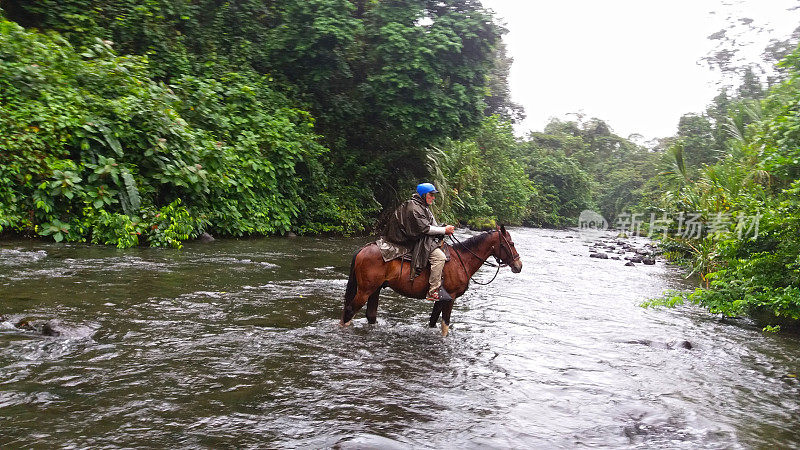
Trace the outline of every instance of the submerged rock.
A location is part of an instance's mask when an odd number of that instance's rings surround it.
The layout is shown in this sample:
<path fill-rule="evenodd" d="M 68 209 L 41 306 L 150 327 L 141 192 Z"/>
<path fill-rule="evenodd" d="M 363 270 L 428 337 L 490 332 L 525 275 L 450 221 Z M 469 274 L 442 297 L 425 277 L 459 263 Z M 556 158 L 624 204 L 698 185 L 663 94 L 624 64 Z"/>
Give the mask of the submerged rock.
<path fill-rule="evenodd" d="M 591 258 L 608 259 L 608 255 L 604 253 L 593 253 L 589 255 Z"/>
<path fill-rule="evenodd" d="M 47 323 L 42 324 L 40 329 L 39 332 L 43 335 L 48 336 L 52 336 L 56 337 L 61 335 L 61 332 L 54 328 L 50 322 L 45 322 Z"/>
<path fill-rule="evenodd" d="M 206 232 L 203 232 L 198 238 L 199 241 L 203 243 L 209 243 L 215 241 L 215 239 L 210 233 Z"/>
<path fill-rule="evenodd" d="M 655 264 L 655 260 L 652 258 L 647 257 L 642 259 L 642 263 L 646 265 L 653 265 Z"/>
<path fill-rule="evenodd" d="M 624 343 L 631 344 L 637 344 L 647 346 L 652 348 L 665 349 L 676 349 L 680 348 L 690 350 L 694 348 L 694 346 L 690 341 L 683 340 L 676 342 L 666 342 L 654 341 L 647 339 L 640 339 L 636 340 L 624 341 Z"/>
<path fill-rule="evenodd" d="M 61 335 L 61 332 L 54 327 L 51 322 L 37 323 L 36 322 L 32 323 L 24 319 L 22 319 L 15 324 L 16 328 L 26 331 L 36 332 L 45 336 L 52 336 L 56 337 Z"/>
<path fill-rule="evenodd" d="M 629 262 L 626 263 L 625 266 L 635 266 L 635 264 L 634 263 L 629 261 Z"/>

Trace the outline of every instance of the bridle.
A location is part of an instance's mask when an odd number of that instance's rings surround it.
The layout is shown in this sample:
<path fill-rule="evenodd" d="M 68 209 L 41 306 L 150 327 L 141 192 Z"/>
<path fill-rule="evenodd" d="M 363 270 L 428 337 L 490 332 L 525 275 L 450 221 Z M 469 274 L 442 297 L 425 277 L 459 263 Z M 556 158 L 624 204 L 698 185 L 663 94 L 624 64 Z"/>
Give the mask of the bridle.
<path fill-rule="evenodd" d="M 504 249 L 502 243 L 506 243 L 506 249 L 508 252 L 508 256 L 512 257 L 511 262 L 513 262 L 521 259 L 518 253 L 516 257 L 513 257 L 512 246 L 507 240 L 502 232 L 498 230 L 498 232 L 500 239 L 500 250 Z M 510 265 L 507 263 L 502 263 L 500 259 L 495 256 L 495 258 L 500 265 L 504 267 Z M 492 252 L 493 257 L 495 252 Z"/>
<path fill-rule="evenodd" d="M 492 279 L 485 283 L 478 282 L 471 276 L 469 274 L 459 252 L 455 251 L 456 255 L 458 258 L 464 271 L 470 278 L 473 282 L 479 285 L 487 285 L 494 281 L 494 280 L 499 273 L 499 268 L 508 266 L 509 264 L 502 261 L 499 257 L 495 255 L 493 244 L 491 248 L 491 256 L 495 258 L 496 264 L 488 261 L 482 258 L 467 247 L 453 235 L 448 235 L 454 243 L 458 243 L 471 254 L 479 260 L 482 260 L 482 265 L 486 265 L 497 268 L 496 272 Z M 500 237 L 499 244 L 501 251 L 503 247 L 504 242 L 509 255 L 513 258 L 512 262 L 520 259 L 520 256 L 513 257 L 513 252 L 511 250 L 511 246 L 501 231 L 497 230 L 493 230 L 497 232 Z"/>

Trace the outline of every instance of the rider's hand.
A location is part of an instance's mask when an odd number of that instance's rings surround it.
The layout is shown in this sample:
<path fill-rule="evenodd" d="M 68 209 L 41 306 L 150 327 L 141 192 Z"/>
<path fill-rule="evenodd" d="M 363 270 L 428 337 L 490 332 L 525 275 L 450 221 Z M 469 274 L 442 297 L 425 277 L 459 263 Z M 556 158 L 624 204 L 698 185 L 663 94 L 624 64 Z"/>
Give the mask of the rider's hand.
<path fill-rule="evenodd" d="M 455 231 L 455 227 L 451 225 L 447 225 L 445 228 L 445 234 L 450 235 L 452 235 L 454 232 Z"/>

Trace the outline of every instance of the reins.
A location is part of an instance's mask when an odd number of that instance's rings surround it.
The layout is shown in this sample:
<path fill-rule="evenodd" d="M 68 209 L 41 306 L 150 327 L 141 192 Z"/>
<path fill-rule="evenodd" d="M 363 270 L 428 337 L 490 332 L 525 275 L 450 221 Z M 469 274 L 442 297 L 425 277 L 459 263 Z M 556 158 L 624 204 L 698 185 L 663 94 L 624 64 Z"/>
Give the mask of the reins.
<path fill-rule="evenodd" d="M 453 235 L 449 235 L 452 241 L 459 244 L 471 254 L 477 258 L 477 259 L 482 261 L 482 265 L 486 265 L 497 268 L 495 275 L 488 282 L 484 283 L 477 281 L 470 275 L 460 255 L 460 253 L 454 246 L 453 249 L 461 264 L 464 271 L 475 284 L 482 285 L 487 285 L 493 282 L 496 277 L 499 273 L 499 268 L 508 265 L 502 263 L 499 258 L 492 253 L 491 256 L 493 256 L 497 262 L 497 264 L 487 261 L 488 257 L 484 259 L 477 255 L 473 252 Z M 502 235 L 498 230 L 498 234 Z M 509 251 L 510 253 L 510 246 Z"/>

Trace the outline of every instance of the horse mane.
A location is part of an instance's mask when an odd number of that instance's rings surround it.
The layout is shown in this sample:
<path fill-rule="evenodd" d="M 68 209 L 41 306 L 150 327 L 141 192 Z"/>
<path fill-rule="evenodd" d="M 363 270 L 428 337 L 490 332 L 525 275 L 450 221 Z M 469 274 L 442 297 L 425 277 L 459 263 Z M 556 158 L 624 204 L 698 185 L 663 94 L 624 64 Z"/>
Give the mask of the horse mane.
<path fill-rule="evenodd" d="M 498 230 L 491 230 L 471 237 L 465 240 L 460 242 L 456 242 L 452 247 L 456 250 L 470 250 L 478 246 L 495 233 Z"/>

